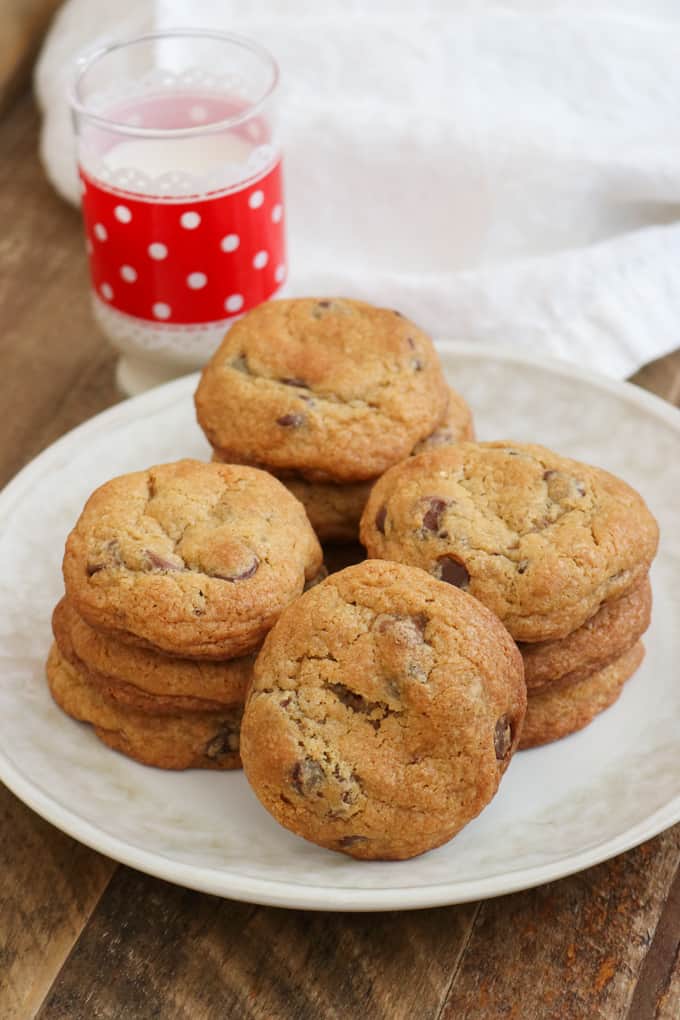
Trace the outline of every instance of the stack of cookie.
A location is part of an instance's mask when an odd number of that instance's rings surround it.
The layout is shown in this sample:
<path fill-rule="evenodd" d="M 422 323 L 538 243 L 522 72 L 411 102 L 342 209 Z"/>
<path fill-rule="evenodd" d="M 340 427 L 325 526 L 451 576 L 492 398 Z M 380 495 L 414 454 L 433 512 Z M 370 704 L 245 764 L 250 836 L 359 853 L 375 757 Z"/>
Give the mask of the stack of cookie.
<path fill-rule="evenodd" d="M 361 520 L 361 537 L 369 555 L 419 566 L 441 580 L 470 592 L 496 614 L 518 643 L 525 663 L 529 700 L 520 748 L 546 743 L 579 729 L 616 700 L 626 680 L 635 672 L 644 654 L 640 638 L 649 623 L 651 596 L 647 574 L 658 545 L 658 526 L 641 497 L 624 482 L 602 470 L 560 456 L 538 445 L 499 442 L 465 443 L 422 454 L 390 469 L 374 486 Z"/>
<path fill-rule="evenodd" d="M 46 669 L 53 698 L 69 715 L 92 724 L 103 742 L 144 763 L 167 768 L 238 768 L 240 718 L 257 648 L 282 611 L 322 570 L 322 551 L 300 503 L 272 476 L 251 467 L 208 464 L 186 460 L 115 478 L 93 493 L 68 539 L 63 566 L 66 593 L 53 614 L 54 641 Z"/>
<path fill-rule="evenodd" d="M 213 448 L 215 460 L 260 466 L 277 475 L 304 506 L 321 541 L 349 542 L 357 540 L 359 520 L 373 482 L 391 465 L 423 449 L 473 437 L 471 413 L 462 397 L 446 387 L 439 361 L 429 337 L 398 312 L 344 299 L 301 299 L 264 303 L 236 322 L 203 372 L 195 398 L 198 420 Z"/>

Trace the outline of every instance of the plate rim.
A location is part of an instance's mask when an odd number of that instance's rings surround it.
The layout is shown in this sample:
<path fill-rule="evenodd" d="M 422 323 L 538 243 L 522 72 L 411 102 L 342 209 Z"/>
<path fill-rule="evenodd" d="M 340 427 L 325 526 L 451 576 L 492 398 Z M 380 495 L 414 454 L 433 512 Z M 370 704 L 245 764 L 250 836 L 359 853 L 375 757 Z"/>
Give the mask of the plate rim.
<path fill-rule="evenodd" d="M 27 806 L 65 834 L 112 859 L 155 877 L 199 891 L 256 904 L 299 909 L 346 911 L 364 911 L 418 909 L 469 902 L 532 888 L 573 874 L 623 853 L 680 821 L 680 792 L 655 812 L 618 835 L 548 863 L 474 880 L 437 882 L 422 886 L 346 888 L 323 885 L 299 884 L 288 880 L 255 878 L 230 870 L 181 862 L 139 847 L 111 834 L 56 801 L 35 782 L 26 778 L 0 747 L 0 781 Z M 143 406 L 147 413 L 161 409 L 178 396 L 192 395 L 199 375 L 196 371 L 114 405 L 70 430 L 31 460 L 0 491 L 0 521 L 4 520 L 45 461 L 54 462 L 86 433 L 90 435 L 134 419 L 138 407 Z M 445 354 L 462 358 L 507 362 L 549 371 L 566 378 L 582 380 L 646 409 L 680 433 L 680 409 L 638 386 L 580 368 L 569 360 L 531 355 L 501 347 L 438 339 L 435 346 Z M 356 862 L 363 868 L 372 862 Z"/>

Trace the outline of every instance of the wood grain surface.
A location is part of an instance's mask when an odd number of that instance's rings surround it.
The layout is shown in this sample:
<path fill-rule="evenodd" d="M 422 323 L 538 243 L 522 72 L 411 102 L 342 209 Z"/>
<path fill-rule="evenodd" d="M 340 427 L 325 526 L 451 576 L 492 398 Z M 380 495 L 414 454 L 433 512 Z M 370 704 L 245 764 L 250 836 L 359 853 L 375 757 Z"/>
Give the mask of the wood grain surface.
<path fill-rule="evenodd" d="M 532 890 L 484 902 L 410 913 L 337 915 L 253 907 L 177 888 L 111 862 L 56 831 L 0 786 L 0 1020 L 139 1020 L 212 1020 L 217 1017 L 306 1020 L 367 1017 L 394 1020 L 593 1020 L 677 1020 L 680 1016 L 680 825 L 624 855 L 573 877 Z M 55 437 L 119 399 L 113 379 L 114 358 L 91 321 L 79 215 L 56 197 L 45 181 L 36 156 L 37 118 L 29 99 L 23 98 L 0 126 L 0 401 L 3 413 L 0 476 L 2 484 Z M 640 371 L 635 381 L 680 405 L 680 351 Z"/>

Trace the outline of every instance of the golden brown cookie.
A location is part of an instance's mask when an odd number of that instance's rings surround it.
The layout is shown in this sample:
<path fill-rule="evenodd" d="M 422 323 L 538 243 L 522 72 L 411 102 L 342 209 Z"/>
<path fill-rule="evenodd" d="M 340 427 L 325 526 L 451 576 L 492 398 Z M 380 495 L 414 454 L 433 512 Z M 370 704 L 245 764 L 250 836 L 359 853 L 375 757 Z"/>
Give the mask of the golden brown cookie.
<path fill-rule="evenodd" d="M 361 516 L 375 478 L 364 482 L 340 484 L 329 482 L 312 482 L 302 478 L 288 478 L 281 479 L 292 494 L 303 503 L 310 521 L 320 541 L 351 542 L 357 541 Z M 473 438 L 474 431 L 471 413 L 468 406 L 460 395 L 450 389 L 446 415 L 441 425 L 413 449 L 412 455 L 467 439 Z"/>
<path fill-rule="evenodd" d="M 372 560 L 331 575 L 287 609 L 263 644 L 246 704 L 241 733 L 241 752 L 246 774 L 258 798 L 282 825 L 319 845 L 365 859 L 406 859 L 444 843 L 480 812 L 493 796 L 518 742 L 527 697 L 520 654 L 500 622 L 476 600 L 412 567 Z"/>
<path fill-rule="evenodd" d="M 272 476 L 255 468 L 185 460 L 114 478 L 93 492 L 67 541 L 63 567 L 66 592 L 75 610 L 92 626 L 124 641 L 180 657 L 226 659 L 243 655 L 256 649 L 284 607 L 299 595 L 321 565 L 321 549 L 300 503 Z"/>
<path fill-rule="evenodd" d="M 374 485 L 362 518 L 360 536 L 370 556 L 418 565 L 440 579 L 467 590 L 493 611 L 518 641 L 532 642 L 563 638 L 584 624 L 602 605 L 631 591 L 645 576 L 657 549 L 658 527 L 641 496 L 626 483 L 604 471 L 558 455 L 542 446 L 508 442 L 461 443 L 409 458 L 386 472 Z"/>
<path fill-rule="evenodd" d="M 233 325 L 203 373 L 195 396 L 198 421 L 220 458 L 225 462 L 256 464 L 278 473 L 291 471 L 312 481 L 355 482 L 373 478 L 404 457 L 441 422 L 447 405 L 447 390 L 439 360 L 429 337 L 400 313 L 352 300 L 309 298 L 262 303 Z"/>
<path fill-rule="evenodd" d="M 92 724 L 97 737 L 110 747 L 144 764 L 166 769 L 234 769 L 240 767 L 239 746 L 240 708 L 223 707 L 211 712 L 179 712 L 174 715 L 161 714 L 155 715 L 124 708 L 107 698 L 100 688 L 78 672 L 62 655 L 54 642 L 47 663 L 47 678 L 53 698 L 63 711 L 77 720 Z"/>
<path fill-rule="evenodd" d="M 255 655 L 219 662 L 207 662 L 169 657 L 161 653 L 123 643 L 90 627 L 76 612 L 68 600 L 64 597 L 55 608 L 52 619 L 53 633 L 61 655 L 82 677 L 121 707 L 158 714 L 174 714 L 181 712 L 219 710 L 227 706 L 242 707 L 252 675 Z"/>
<path fill-rule="evenodd" d="M 529 693 L 537 692 L 548 685 L 553 689 L 581 680 L 618 658 L 635 644 L 648 628 L 651 616 L 652 594 L 650 582 L 647 576 L 635 589 L 615 601 L 607 603 L 582 626 L 563 639 L 520 645 L 525 671 L 525 678 Z"/>
<path fill-rule="evenodd" d="M 522 750 L 556 741 L 587 726 L 594 718 L 617 700 L 625 683 L 639 667 L 644 657 L 644 646 L 639 640 L 631 649 L 605 667 L 594 672 L 586 678 L 566 687 L 545 687 L 542 691 L 529 695 L 526 716 L 519 745 Z"/>

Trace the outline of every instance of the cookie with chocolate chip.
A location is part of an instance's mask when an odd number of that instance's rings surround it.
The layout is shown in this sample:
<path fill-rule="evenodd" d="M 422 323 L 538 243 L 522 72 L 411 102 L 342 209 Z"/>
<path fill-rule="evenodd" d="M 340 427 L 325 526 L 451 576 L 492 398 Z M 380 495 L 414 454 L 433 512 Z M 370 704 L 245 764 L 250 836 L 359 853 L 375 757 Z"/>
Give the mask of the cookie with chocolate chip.
<path fill-rule="evenodd" d="M 530 695 L 549 687 L 553 690 L 576 683 L 613 662 L 636 644 L 650 625 L 652 594 L 649 578 L 645 577 L 641 583 L 630 592 L 616 600 L 608 602 L 583 625 L 562 639 L 520 645 L 525 671 L 525 678 Z"/>
<path fill-rule="evenodd" d="M 302 506 L 276 478 L 256 468 L 185 460 L 114 478 L 93 492 L 67 541 L 63 567 L 66 592 L 76 612 L 91 626 L 123 641 L 182 657 L 225 659 L 241 656 L 256 649 L 285 606 L 295 599 L 321 568 L 321 549 Z"/>
<path fill-rule="evenodd" d="M 531 695 L 528 699 L 526 716 L 520 742 L 522 750 L 556 741 L 587 726 L 597 716 L 617 700 L 625 684 L 640 666 L 644 657 L 644 646 L 639 640 L 633 647 L 603 668 L 598 669 L 579 681 L 566 687 L 547 686 Z"/>
<path fill-rule="evenodd" d="M 108 697 L 101 687 L 64 658 L 55 641 L 50 651 L 47 664 L 47 679 L 52 696 L 62 710 L 77 720 L 91 724 L 97 737 L 108 746 L 144 764 L 166 769 L 234 769 L 240 767 L 239 749 L 239 731 L 242 706 L 224 707 L 203 712 L 178 710 L 172 714 L 141 711 L 126 707 Z"/>
<path fill-rule="evenodd" d="M 429 336 L 398 312 L 347 299 L 295 299 L 263 303 L 235 323 L 203 372 L 195 398 L 198 421 L 221 461 L 257 465 L 279 474 L 289 472 L 313 482 L 356 482 L 374 478 L 403 458 L 436 429 L 445 415 L 448 393 L 439 361 Z"/>
<path fill-rule="evenodd" d="M 194 711 L 217 711 L 228 706 L 236 711 L 242 708 L 253 671 L 254 654 L 220 662 L 203 662 L 172 657 L 152 650 L 127 644 L 94 629 L 79 616 L 68 599 L 62 598 L 55 609 L 52 618 L 52 627 L 55 640 L 63 659 L 86 681 L 119 707 L 160 715 Z"/>
<path fill-rule="evenodd" d="M 657 548 L 659 527 L 640 495 L 627 484 L 603 470 L 561 456 L 541 446 L 511 442 L 460 443 L 411 458 L 387 471 L 373 488 L 362 517 L 360 535 L 369 555 L 419 566 L 446 583 L 465 589 L 493 611 L 518 641 L 533 642 L 563 638 L 582 625 L 605 604 L 630 592 L 646 575 Z"/>
<path fill-rule="evenodd" d="M 282 825 L 319 845 L 365 859 L 406 859 L 446 842 L 482 810 L 493 797 L 518 742 L 527 700 L 520 654 L 500 622 L 476 600 L 415 568 L 373 559 L 333 574 L 286 609 L 262 646 L 246 705 L 241 732 L 241 751 L 245 772 L 258 798 Z"/>

